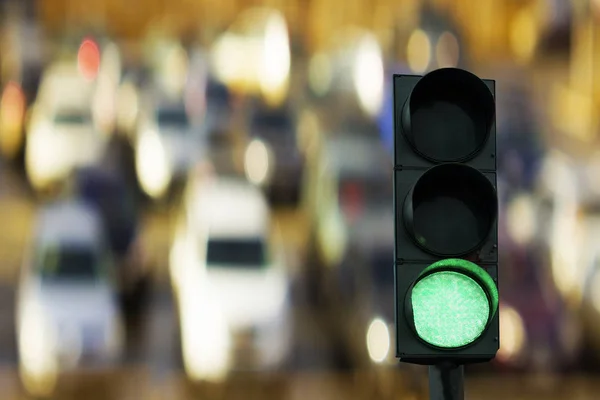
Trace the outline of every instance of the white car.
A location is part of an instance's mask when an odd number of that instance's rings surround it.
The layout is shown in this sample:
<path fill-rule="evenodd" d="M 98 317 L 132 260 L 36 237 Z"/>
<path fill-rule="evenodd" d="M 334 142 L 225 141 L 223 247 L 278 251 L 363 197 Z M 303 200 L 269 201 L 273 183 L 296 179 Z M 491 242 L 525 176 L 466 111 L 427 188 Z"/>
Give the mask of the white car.
<path fill-rule="evenodd" d="M 138 132 L 135 142 L 135 154 L 136 172 L 140 186 L 145 193 L 152 198 L 159 199 L 166 195 L 174 182 L 185 177 L 192 166 L 201 159 L 204 150 L 203 139 L 200 129 L 190 121 L 183 103 L 158 102 L 159 104 L 151 106 L 139 123 Z"/>
<path fill-rule="evenodd" d="M 34 188 L 42 190 L 62 181 L 77 167 L 91 165 L 100 159 L 106 146 L 107 136 L 101 133 L 94 122 L 91 104 L 94 92 L 94 84 L 80 76 L 75 64 L 57 64 L 49 69 L 44 76 L 40 88 L 40 95 L 33 108 L 28 129 L 28 139 L 25 157 L 27 175 Z"/>
<path fill-rule="evenodd" d="M 188 377 L 193 380 L 222 380 L 231 369 L 243 370 L 272 369 L 282 365 L 289 353 L 291 338 L 289 290 L 290 280 L 288 272 L 283 268 L 282 255 L 277 244 L 270 239 L 270 212 L 265 198 L 258 188 L 243 180 L 222 177 L 208 179 L 197 185 L 190 185 L 185 196 L 184 210 L 177 227 L 177 232 L 171 253 L 170 271 L 179 311 L 184 366 Z"/>
<path fill-rule="evenodd" d="M 25 387 L 33 394 L 45 395 L 51 392 L 61 374 L 75 372 L 79 369 L 100 370 L 113 366 L 121 357 L 124 341 L 123 326 L 117 302 L 115 285 L 113 281 L 113 263 L 106 247 L 100 218 L 94 211 L 81 203 L 71 202 L 61 202 L 46 206 L 40 212 L 32 239 L 32 244 L 25 258 L 18 290 L 16 321 L 20 374 Z"/>

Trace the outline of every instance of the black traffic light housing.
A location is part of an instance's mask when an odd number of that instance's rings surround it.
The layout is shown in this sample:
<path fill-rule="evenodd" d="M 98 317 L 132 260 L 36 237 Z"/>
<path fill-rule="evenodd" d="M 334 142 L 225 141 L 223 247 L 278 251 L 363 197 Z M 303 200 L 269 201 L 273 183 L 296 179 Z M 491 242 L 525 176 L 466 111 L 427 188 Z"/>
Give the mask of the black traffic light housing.
<path fill-rule="evenodd" d="M 394 75 L 394 124 L 395 128 L 394 205 L 396 216 L 395 224 L 396 348 L 399 361 L 420 364 L 436 364 L 446 361 L 462 364 L 488 361 L 494 357 L 499 347 L 499 313 L 494 309 L 484 332 L 470 345 L 450 350 L 436 348 L 425 342 L 417 335 L 411 323 L 407 296 L 423 271 L 431 264 L 443 259 L 462 259 L 471 261 L 486 271 L 497 286 L 497 215 L 496 168 L 495 85 L 493 80 L 483 80 L 469 72 L 454 68 L 442 68 L 422 76 L 410 75 Z"/>

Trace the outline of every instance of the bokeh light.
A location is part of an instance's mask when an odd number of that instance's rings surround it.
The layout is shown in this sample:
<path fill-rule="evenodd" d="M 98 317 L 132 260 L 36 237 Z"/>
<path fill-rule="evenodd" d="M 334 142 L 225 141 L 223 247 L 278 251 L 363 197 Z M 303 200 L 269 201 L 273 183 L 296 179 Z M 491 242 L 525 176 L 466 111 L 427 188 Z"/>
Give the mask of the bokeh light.
<path fill-rule="evenodd" d="M 460 49 L 458 41 L 455 35 L 451 33 L 446 31 L 440 35 L 437 42 L 435 51 L 437 64 L 439 68 L 454 67 L 458 65 L 460 54 Z"/>
<path fill-rule="evenodd" d="M 432 50 L 431 47 L 431 41 L 427 33 L 417 28 L 411 35 L 408 42 L 407 51 L 407 58 L 408 64 L 412 71 L 418 73 L 422 73 L 426 71 L 430 63 Z"/>
<path fill-rule="evenodd" d="M 526 245 L 535 237 L 537 224 L 536 215 L 536 208 L 532 198 L 525 195 L 521 195 L 513 198 L 508 206 L 506 218 L 507 218 L 507 228 L 510 235 L 513 240 L 520 245 Z"/>
<path fill-rule="evenodd" d="M 81 44 L 78 53 L 78 64 L 79 70 L 83 77 L 88 80 L 93 80 L 98 73 L 100 65 L 100 49 L 94 40 L 87 38 Z"/>
<path fill-rule="evenodd" d="M 477 282 L 465 275 L 457 272 L 447 271 L 432 273 L 417 282 L 412 291 L 411 297 L 415 329 L 420 338 L 431 345 L 444 348 L 457 348 L 470 344 L 479 337 L 484 330 L 490 315 L 490 303 L 484 290 Z"/>
<path fill-rule="evenodd" d="M 523 7 L 517 14 L 511 26 L 510 42 L 513 50 L 519 61 L 526 62 L 530 60 L 533 55 L 537 45 L 538 39 L 538 35 L 535 17 L 535 12 L 533 8 L 529 7 Z"/>
<path fill-rule="evenodd" d="M 527 344 L 527 338 L 524 321 L 516 310 L 512 307 L 501 304 L 499 309 L 500 315 L 500 335 L 501 339 L 500 346 L 497 357 L 504 362 L 514 362 L 521 355 L 524 348 Z"/>
<path fill-rule="evenodd" d="M 0 99 L 0 146 L 3 154 L 10 159 L 14 157 L 23 144 L 23 130 L 25 121 L 26 107 L 26 99 L 22 89 L 16 82 L 10 82 L 5 86 Z"/>
<path fill-rule="evenodd" d="M 332 74 L 330 62 L 328 56 L 323 53 L 319 53 L 310 58 L 309 69 L 309 84 L 313 92 L 319 96 L 323 96 L 329 90 L 332 79 Z"/>
<path fill-rule="evenodd" d="M 368 328 L 366 340 L 367 340 L 367 346 L 369 354 L 372 360 L 378 363 L 383 362 L 389 354 L 390 346 L 390 333 L 388 327 L 381 318 L 376 318 L 371 323 Z"/>
<path fill-rule="evenodd" d="M 354 71 L 354 81 L 361 107 L 369 114 L 374 116 L 380 111 L 383 102 L 384 84 L 384 76 L 383 55 L 379 45 L 375 37 L 367 36 L 362 39 L 358 47 L 356 65 Z"/>
<path fill-rule="evenodd" d="M 246 175 L 251 182 L 255 184 L 261 184 L 265 182 L 268 177 L 270 169 L 274 167 L 269 165 L 270 159 L 269 151 L 265 143 L 259 140 L 252 140 L 246 149 L 245 158 L 245 167 Z"/>

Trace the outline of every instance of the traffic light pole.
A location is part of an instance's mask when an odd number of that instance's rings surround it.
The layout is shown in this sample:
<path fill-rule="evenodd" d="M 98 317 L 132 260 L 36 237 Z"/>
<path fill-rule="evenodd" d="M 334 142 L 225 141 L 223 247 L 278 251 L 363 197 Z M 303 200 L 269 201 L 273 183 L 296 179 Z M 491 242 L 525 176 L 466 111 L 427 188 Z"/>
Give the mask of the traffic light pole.
<path fill-rule="evenodd" d="M 464 400 L 464 365 L 446 364 L 442 364 L 440 365 L 433 365 L 429 367 L 429 382 L 430 400 Z"/>

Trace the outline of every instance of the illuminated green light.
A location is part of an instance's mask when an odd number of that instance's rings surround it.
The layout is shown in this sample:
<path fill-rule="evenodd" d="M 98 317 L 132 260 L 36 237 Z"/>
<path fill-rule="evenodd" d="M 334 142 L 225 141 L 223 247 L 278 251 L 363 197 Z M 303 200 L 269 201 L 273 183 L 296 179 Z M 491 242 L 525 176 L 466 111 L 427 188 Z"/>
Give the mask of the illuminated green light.
<path fill-rule="evenodd" d="M 478 338 L 485 330 L 490 316 L 490 308 L 495 312 L 496 306 L 490 307 L 490 302 L 484 288 L 477 282 L 465 274 L 451 270 L 443 270 L 439 272 L 434 272 L 418 281 L 412 290 L 411 299 L 415 329 L 420 338 L 431 345 L 443 348 L 457 348 L 470 344 Z M 474 264 L 469 263 L 486 273 Z"/>
<path fill-rule="evenodd" d="M 490 275 L 482 268 L 475 263 L 462 259 L 452 259 L 443 259 L 432 264 L 422 271 L 421 276 L 424 276 L 435 271 L 447 270 L 449 269 L 458 272 L 463 272 L 476 278 L 488 295 L 491 302 L 492 314 L 495 314 L 498 308 L 499 300 L 499 296 L 497 287 Z"/>

